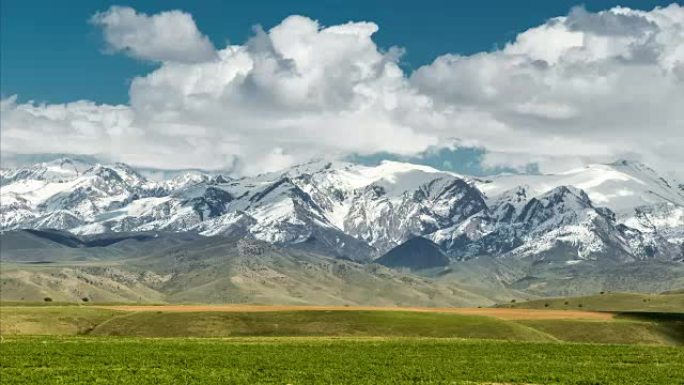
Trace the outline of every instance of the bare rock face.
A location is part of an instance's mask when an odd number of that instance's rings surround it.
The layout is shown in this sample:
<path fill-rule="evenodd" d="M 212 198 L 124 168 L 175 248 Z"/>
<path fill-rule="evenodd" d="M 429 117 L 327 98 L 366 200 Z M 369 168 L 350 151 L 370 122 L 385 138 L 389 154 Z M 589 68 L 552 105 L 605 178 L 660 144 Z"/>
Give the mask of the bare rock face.
<path fill-rule="evenodd" d="M 422 237 L 415 237 L 400 245 L 394 248 L 374 262 L 390 267 L 397 268 L 406 268 L 416 270 L 447 266 L 450 262 L 449 258 L 443 253 L 439 246 L 427 239 Z"/>
<path fill-rule="evenodd" d="M 237 243 L 237 250 L 240 255 L 262 255 L 268 251 L 273 250 L 272 246 L 264 242 L 257 241 L 252 239 L 242 238 Z"/>

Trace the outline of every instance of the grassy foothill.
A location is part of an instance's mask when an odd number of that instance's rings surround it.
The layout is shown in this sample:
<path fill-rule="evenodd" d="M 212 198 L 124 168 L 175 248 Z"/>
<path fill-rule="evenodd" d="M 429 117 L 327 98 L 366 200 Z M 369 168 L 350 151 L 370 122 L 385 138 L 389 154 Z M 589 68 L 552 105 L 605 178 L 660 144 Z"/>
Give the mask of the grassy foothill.
<path fill-rule="evenodd" d="M 233 311 L 161 311 L 162 307 L 151 307 L 143 311 L 127 311 L 88 306 L 1 306 L 0 311 L 0 335 L 109 336 L 156 338 L 161 337 L 346 337 L 410 337 L 433 338 L 465 338 L 522 341 L 576 342 L 667 345 L 684 345 L 684 314 L 672 313 L 628 313 L 612 315 L 601 319 L 537 319 L 539 310 L 531 310 L 528 318 L 521 314 L 521 319 L 502 319 L 490 316 L 432 312 L 367 310 Z M 495 313 L 498 309 L 482 309 L 481 314 Z"/>
<path fill-rule="evenodd" d="M 567 310 L 589 310 L 623 312 L 671 312 L 684 313 L 684 293 L 675 292 L 668 294 L 617 293 L 607 292 L 603 292 L 595 295 L 579 297 L 566 297 L 546 298 L 524 302 L 514 302 L 504 305 L 506 307 L 516 308 L 556 310 L 560 309 Z"/>

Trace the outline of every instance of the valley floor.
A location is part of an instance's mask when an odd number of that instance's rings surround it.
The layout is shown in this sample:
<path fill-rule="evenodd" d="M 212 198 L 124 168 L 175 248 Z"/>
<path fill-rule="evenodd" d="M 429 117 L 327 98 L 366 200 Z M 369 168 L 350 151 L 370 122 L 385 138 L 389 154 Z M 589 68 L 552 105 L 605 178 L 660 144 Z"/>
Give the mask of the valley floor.
<path fill-rule="evenodd" d="M 6 304 L 0 305 L 0 379 L 3 384 L 201 384 L 212 383 L 247 384 L 397 384 L 412 383 L 435 384 L 684 384 L 684 313 L 580 311 L 575 309 L 477 308 L 393 308 L 329 306 L 183 305 L 136 306 L 128 305 Z"/>

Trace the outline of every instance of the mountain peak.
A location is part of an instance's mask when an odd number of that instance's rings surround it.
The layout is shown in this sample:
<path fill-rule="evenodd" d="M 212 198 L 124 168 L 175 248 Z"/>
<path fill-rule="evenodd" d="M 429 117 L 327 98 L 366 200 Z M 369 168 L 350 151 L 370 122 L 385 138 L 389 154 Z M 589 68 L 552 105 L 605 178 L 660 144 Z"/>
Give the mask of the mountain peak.
<path fill-rule="evenodd" d="M 638 168 L 647 169 L 651 170 L 651 168 L 649 167 L 644 163 L 640 161 L 628 159 L 619 159 L 615 161 L 614 162 L 608 163 L 608 165 L 618 167 L 631 167 Z"/>
<path fill-rule="evenodd" d="M 584 190 L 573 186 L 566 185 L 562 185 L 554 188 L 540 196 L 536 199 L 554 201 L 556 202 L 562 200 L 571 200 L 582 203 L 588 207 L 592 205 L 591 201 L 589 197 Z"/>
<path fill-rule="evenodd" d="M 265 241 L 319 250 L 328 249 L 339 256 L 369 260 L 401 245 L 406 249 L 421 249 L 427 264 L 443 264 L 443 251 L 456 259 L 486 254 L 499 256 L 525 245 L 544 245 L 521 250 L 532 252 L 551 249 L 557 240 L 580 244 L 604 245 L 599 238 L 604 236 L 627 248 L 658 242 L 661 238 L 677 242 L 682 226 L 674 215 L 683 204 L 678 203 L 679 189 L 650 174 L 622 166 L 599 165 L 558 174 L 498 176 L 482 184 L 427 166 L 386 160 L 375 166 L 318 160 L 277 172 L 235 179 L 199 172 L 186 172 L 168 179 L 148 181 L 132 167 L 122 163 L 92 165 L 85 174 L 71 168 L 74 163 L 68 158 L 49 164 L 38 164 L 34 168 L 2 170 L 3 229 L 38 228 L 49 226 L 84 234 L 114 231 L 199 231 L 205 234 L 243 234 Z M 631 221 L 635 208 L 662 203 L 675 206 L 672 210 L 660 210 L 639 221 Z M 413 268 L 422 266 L 411 257 L 404 263 Z M 424 238 L 435 240 L 442 248 L 436 247 Z M 596 207 L 622 208 L 620 212 Z M 602 229 L 599 237 L 595 230 L 598 225 Z M 490 197 L 484 200 L 483 191 Z"/>
<path fill-rule="evenodd" d="M 390 267 L 401 267 L 413 269 L 423 269 L 446 266 L 450 263 L 448 258 L 438 245 L 428 239 L 421 237 L 414 237 L 397 246 L 376 260 L 374 262 Z"/>

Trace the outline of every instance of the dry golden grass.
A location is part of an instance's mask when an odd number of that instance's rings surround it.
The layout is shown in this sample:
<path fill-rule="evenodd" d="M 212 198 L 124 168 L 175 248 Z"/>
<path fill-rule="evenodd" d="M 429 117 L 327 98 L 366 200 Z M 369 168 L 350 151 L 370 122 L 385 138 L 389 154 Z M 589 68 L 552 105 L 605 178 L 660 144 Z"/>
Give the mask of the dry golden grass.
<path fill-rule="evenodd" d="M 558 319 L 581 320 L 610 320 L 614 318 L 614 313 L 571 310 L 551 310 L 504 308 L 439 308 L 417 307 L 383 307 L 361 306 L 327 306 L 257 305 L 235 304 L 237 305 L 163 305 L 155 306 L 133 305 L 100 306 L 98 307 L 111 310 L 139 312 L 144 311 L 179 312 L 263 312 L 286 311 L 403 311 L 449 313 L 455 314 L 492 317 L 505 320 L 553 320 Z"/>

